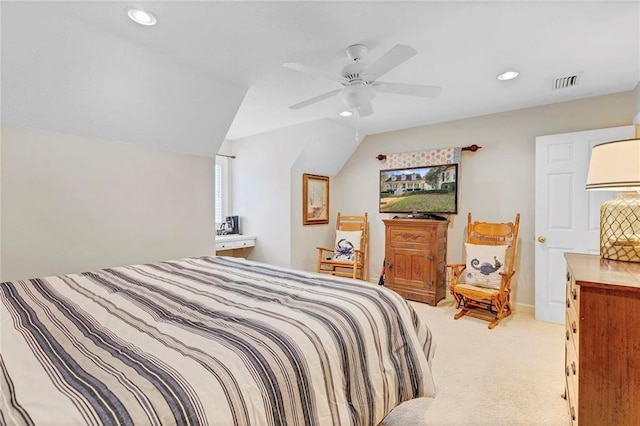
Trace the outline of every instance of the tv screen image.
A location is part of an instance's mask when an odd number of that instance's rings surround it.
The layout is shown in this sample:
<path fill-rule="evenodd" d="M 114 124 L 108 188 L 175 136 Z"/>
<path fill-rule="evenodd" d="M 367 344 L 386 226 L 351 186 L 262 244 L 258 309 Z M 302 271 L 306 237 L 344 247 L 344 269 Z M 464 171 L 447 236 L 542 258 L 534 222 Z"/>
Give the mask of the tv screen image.
<path fill-rule="evenodd" d="M 379 212 L 384 213 L 404 213 L 433 214 L 457 213 L 458 207 L 457 187 L 458 177 L 458 164 L 437 165 L 384 170 L 380 170 L 380 197 Z"/>

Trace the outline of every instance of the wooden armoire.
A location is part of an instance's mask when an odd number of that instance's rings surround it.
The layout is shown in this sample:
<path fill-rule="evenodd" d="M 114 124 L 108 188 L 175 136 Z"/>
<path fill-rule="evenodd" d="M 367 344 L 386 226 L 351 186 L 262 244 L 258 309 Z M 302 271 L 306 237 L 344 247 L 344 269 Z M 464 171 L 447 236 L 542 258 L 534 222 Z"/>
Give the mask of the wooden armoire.
<path fill-rule="evenodd" d="M 427 303 L 434 306 L 445 297 L 446 285 L 446 262 L 448 221 L 421 219 L 387 219 L 383 221 L 385 225 L 385 285 L 407 299 Z"/>

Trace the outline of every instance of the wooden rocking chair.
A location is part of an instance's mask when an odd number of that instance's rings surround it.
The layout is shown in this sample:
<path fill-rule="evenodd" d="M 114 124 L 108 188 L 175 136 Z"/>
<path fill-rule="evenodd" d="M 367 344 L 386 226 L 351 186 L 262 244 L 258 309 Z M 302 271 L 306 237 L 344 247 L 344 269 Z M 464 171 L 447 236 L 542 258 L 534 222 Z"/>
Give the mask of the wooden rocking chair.
<path fill-rule="evenodd" d="M 469 212 L 468 219 L 466 245 L 467 263 L 453 264 L 447 265 L 450 271 L 451 283 L 451 293 L 456 301 L 456 307 L 462 309 L 454 316 L 456 320 L 467 314 L 490 321 L 488 328 L 493 329 L 502 319 L 511 314 L 512 309 L 510 301 L 511 280 L 515 273 L 514 269 L 514 263 L 519 227 L 520 213 L 516 214 L 515 221 L 506 223 L 472 222 L 472 216 Z M 486 261 L 481 264 L 480 259 Z"/>
<path fill-rule="evenodd" d="M 338 212 L 336 224 L 336 240 L 334 248 L 317 247 L 318 252 L 317 263 L 317 272 L 352 278 L 357 279 L 366 280 L 366 258 L 368 239 L 368 228 L 367 213 L 365 212 L 363 216 L 343 216 Z"/>

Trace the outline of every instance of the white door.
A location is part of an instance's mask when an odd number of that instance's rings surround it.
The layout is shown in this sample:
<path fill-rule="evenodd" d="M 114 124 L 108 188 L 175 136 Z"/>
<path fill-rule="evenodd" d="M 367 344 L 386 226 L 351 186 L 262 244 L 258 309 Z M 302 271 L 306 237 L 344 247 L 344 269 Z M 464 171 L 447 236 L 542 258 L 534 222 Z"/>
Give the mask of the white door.
<path fill-rule="evenodd" d="M 599 253 L 599 206 L 606 200 L 614 197 L 614 192 L 596 191 L 586 191 L 585 187 L 591 150 L 593 146 L 606 141 L 635 138 L 635 126 L 625 126 L 612 128 L 537 137 L 536 142 L 535 236 L 535 319 L 557 323 L 565 323 L 565 283 L 566 267 L 564 252 Z"/>

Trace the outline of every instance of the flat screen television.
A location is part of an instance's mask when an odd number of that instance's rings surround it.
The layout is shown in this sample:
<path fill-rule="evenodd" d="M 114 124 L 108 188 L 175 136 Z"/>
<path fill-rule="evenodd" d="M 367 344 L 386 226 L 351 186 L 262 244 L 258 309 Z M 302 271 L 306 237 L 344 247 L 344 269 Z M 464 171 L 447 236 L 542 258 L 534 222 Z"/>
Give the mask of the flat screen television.
<path fill-rule="evenodd" d="M 457 188 L 458 184 L 458 163 L 384 170 L 380 170 L 380 194 L 379 213 L 401 213 L 408 214 L 414 217 L 440 218 L 437 214 L 456 214 L 458 210 Z"/>

